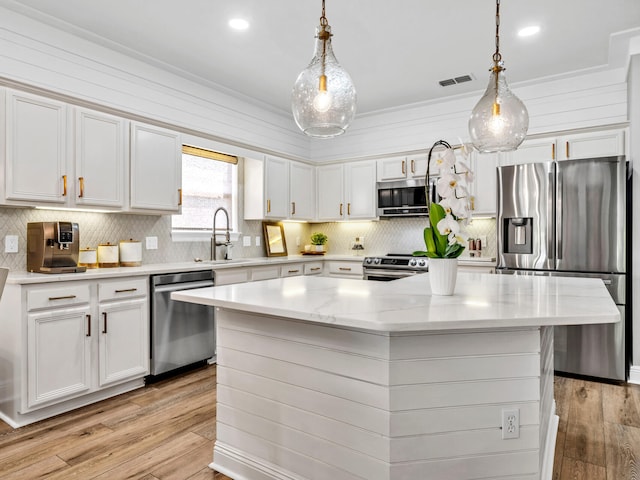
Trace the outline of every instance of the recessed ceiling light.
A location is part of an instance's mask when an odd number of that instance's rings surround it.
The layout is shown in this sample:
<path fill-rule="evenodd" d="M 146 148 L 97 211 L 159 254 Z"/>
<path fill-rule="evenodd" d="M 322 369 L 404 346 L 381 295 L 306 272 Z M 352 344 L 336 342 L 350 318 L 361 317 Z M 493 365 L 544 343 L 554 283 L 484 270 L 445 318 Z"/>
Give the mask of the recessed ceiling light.
<path fill-rule="evenodd" d="M 249 28 L 249 23 L 247 20 L 240 18 L 234 18 L 229 20 L 228 24 L 232 29 L 239 30 L 245 30 Z"/>
<path fill-rule="evenodd" d="M 536 25 L 532 25 L 534 26 L 530 26 L 520 29 L 517 34 L 521 37 L 525 37 L 534 35 L 540 32 L 540 27 Z"/>

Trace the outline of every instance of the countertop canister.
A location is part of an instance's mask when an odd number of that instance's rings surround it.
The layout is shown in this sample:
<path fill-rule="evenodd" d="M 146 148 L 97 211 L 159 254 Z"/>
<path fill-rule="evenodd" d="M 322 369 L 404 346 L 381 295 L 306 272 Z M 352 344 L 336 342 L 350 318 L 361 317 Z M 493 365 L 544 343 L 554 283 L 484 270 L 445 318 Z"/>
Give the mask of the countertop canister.
<path fill-rule="evenodd" d="M 87 268 L 98 268 L 97 252 L 98 251 L 94 248 L 87 247 L 79 250 L 79 255 L 78 266 L 83 266 Z"/>
<path fill-rule="evenodd" d="M 120 266 L 125 267 L 136 267 L 142 265 L 142 246 L 140 241 L 131 239 L 127 240 L 121 240 L 119 243 L 119 254 Z"/>
<path fill-rule="evenodd" d="M 98 264 L 100 268 L 110 268 L 119 266 L 119 252 L 118 245 L 114 245 L 108 242 L 103 244 L 98 245 Z"/>

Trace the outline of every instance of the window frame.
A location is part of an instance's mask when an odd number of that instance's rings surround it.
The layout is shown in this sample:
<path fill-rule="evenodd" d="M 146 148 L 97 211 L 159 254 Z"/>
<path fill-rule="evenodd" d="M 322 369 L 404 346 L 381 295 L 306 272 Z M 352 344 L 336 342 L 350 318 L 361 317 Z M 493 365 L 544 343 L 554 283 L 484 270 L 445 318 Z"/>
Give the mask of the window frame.
<path fill-rule="evenodd" d="M 238 173 L 238 159 L 237 157 L 190 145 L 183 145 L 182 154 L 207 158 L 214 161 L 220 161 L 234 165 L 237 167 L 232 169 L 231 217 L 230 232 L 231 241 L 238 241 L 240 237 L 241 233 L 238 229 L 239 222 L 238 199 L 239 194 Z M 213 225 L 207 229 L 195 229 L 173 228 L 173 219 L 171 219 L 171 238 L 173 242 L 207 242 L 211 240 L 213 233 Z M 181 163 L 184 160 L 181 155 Z"/>

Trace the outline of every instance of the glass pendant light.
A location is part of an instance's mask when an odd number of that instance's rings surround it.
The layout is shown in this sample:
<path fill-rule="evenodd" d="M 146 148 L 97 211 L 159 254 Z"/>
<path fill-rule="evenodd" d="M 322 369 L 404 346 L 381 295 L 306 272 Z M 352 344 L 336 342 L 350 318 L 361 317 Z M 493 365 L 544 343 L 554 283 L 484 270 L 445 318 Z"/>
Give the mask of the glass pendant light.
<path fill-rule="evenodd" d="M 325 14 L 325 0 L 322 0 L 322 15 L 320 19 L 320 24 L 316 29 L 316 41 L 314 55 L 308 67 L 300 73 L 294 85 L 292 93 L 292 109 L 295 121 L 299 128 L 306 134 L 313 137 L 327 138 L 343 134 L 354 118 L 356 109 L 356 91 L 350 76 L 338 63 L 332 49 L 331 40 L 332 33 Z"/>
<path fill-rule="evenodd" d="M 468 124 L 471 140 L 475 148 L 481 152 L 501 152 L 515 150 L 523 141 L 527 133 L 529 121 L 528 113 L 524 104 L 508 87 L 504 73 L 505 68 L 499 50 L 500 0 L 496 0 L 496 50 L 493 56 L 493 63 L 488 86 L 484 94 L 472 111 Z"/>

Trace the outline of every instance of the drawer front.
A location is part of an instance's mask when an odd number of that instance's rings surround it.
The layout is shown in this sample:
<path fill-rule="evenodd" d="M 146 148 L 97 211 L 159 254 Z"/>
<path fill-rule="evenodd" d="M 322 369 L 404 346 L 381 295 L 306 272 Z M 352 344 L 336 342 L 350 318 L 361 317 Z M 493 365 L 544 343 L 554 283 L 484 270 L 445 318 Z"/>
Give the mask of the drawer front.
<path fill-rule="evenodd" d="M 48 284 L 44 286 L 31 287 L 27 292 L 27 307 L 28 311 L 46 308 L 52 308 L 90 303 L 90 288 L 89 284 L 78 282 L 64 282 L 54 284 L 55 286 Z"/>
<path fill-rule="evenodd" d="M 98 297 L 100 302 L 112 300 L 131 298 L 134 297 L 147 296 L 148 290 L 148 277 L 139 277 L 131 279 L 125 278 L 116 279 L 109 281 L 103 281 L 98 284 Z"/>
<path fill-rule="evenodd" d="M 223 269 L 215 270 L 215 285 L 217 286 L 240 283 L 244 283 L 249 281 L 249 269 L 245 268 L 241 268 L 237 269 Z"/>
<path fill-rule="evenodd" d="M 303 275 L 304 273 L 304 266 L 301 264 L 283 264 L 281 271 L 281 276 L 284 277 Z"/>
<path fill-rule="evenodd" d="M 309 263 L 304 264 L 304 274 L 306 275 L 310 275 L 321 274 L 323 270 L 323 264 L 320 262 L 313 262 Z"/>
<path fill-rule="evenodd" d="M 362 263 L 352 262 L 329 262 L 329 273 L 339 275 L 346 275 L 363 276 L 363 270 Z"/>
<path fill-rule="evenodd" d="M 280 278 L 280 266 L 276 265 L 269 265 L 271 266 L 253 267 L 251 273 L 251 281 L 265 280 L 269 279 Z"/>

